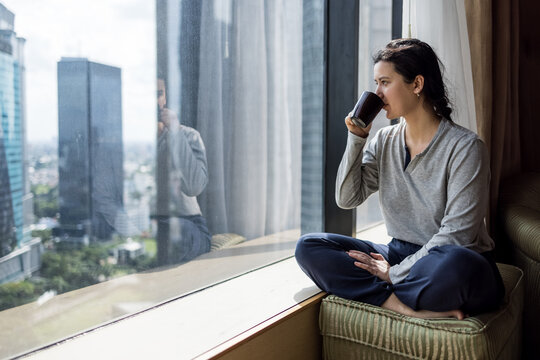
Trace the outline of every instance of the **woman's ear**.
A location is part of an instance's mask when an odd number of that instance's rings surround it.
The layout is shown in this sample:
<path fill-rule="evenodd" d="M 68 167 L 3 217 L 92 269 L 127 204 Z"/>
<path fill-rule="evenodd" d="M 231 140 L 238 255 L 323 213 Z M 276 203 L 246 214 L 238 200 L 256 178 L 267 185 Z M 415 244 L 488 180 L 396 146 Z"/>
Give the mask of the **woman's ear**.
<path fill-rule="evenodd" d="M 424 85 L 424 77 L 421 75 L 417 75 L 414 80 L 413 82 L 414 86 L 413 92 L 417 95 L 420 96 L 418 95 L 422 92 Z"/>

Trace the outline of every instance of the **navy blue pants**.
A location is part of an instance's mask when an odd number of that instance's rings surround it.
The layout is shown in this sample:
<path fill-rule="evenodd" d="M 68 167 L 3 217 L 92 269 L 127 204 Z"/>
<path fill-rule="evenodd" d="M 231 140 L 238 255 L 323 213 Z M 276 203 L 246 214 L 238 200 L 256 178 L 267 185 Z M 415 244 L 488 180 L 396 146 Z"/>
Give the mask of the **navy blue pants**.
<path fill-rule="evenodd" d="M 421 246 L 394 239 L 387 245 L 377 244 L 367 241 L 341 235 L 326 233 L 315 233 L 302 236 L 298 241 L 295 254 L 297 262 L 304 272 L 324 291 L 348 299 L 360 301 L 379 306 L 393 293 L 405 304 L 415 310 L 446 311 L 458 309 L 469 315 L 495 310 L 500 304 L 504 295 L 504 286 L 491 251 L 481 254 L 460 246 L 448 245 L 433 248 L 411 268 L 409 275 L 399 284 L 391 284 L 354 265 L 355 260 L 346 253 L 350 250 L 357 250 L 367 253 L 372 252 L 382 254 L 391 266 L 400 263 L 405 257 L 418 251 Z"/>

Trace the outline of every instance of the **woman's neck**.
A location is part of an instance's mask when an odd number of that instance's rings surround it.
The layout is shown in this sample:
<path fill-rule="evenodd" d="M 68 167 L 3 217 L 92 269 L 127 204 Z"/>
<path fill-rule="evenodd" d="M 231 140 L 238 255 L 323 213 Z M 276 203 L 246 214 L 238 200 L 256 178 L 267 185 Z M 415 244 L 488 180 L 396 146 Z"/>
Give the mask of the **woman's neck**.
<path fill-rule="evenodd" d="M 437 132 L 441 119 L 435 115 L 434 111 L 430 112 L 420 108 L 416 113 L 406 116 L 405 119 L 407 125 L 405 133 L 405 139 L 407 147 L 413 151 L 415 155 L 423 151 L 431 141 Z"/>

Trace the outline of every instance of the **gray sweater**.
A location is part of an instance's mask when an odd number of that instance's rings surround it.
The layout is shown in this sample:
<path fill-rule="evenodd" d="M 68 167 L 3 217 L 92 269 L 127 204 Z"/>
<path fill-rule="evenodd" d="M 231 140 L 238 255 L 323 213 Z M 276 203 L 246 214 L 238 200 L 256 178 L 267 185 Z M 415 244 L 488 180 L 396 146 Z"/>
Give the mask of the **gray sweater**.
<path fill-rule="evenodd" d="M 201 215 L 201 211 L 196 197 L 201 194 L 208 182 L 208 172 L 205 146 L 198 131 L 192 128 L 179 124 L 175 121 L 170 124 L 170 129 L 165 129 L 158 139 L 158 152 L 169 151 L 168 164 L 169 186 L 169 191 L 168 212 L 159 215 L 167 215 L 183 217 L 188 216 Z"/>
<path fill-rule="evenodd" d="M 494 249 L 494 243 L 487 232 L 484 220 L 488 202 L 489 176 L 489 165 L 486 147 L 476 134 L 443 118 L 433 139 L 424 151 L 416 156 L 404 170 L 406 152 L 404 135 L 406 127 L 405 121 L 393 126 L 382 128 L 365 147 L 366 140 L 349 132 L 346 149 L 338 171 L 336 185 L 336 203 L 342 208 L 349 209 L 358 206 L 371 194 L 379 190 L 381 208 L 389 236 L 422 246 L 415 254 L 411 254 L 400 263 L 391 267 L 389 274 L 393 284 L 399 283 L 407 277 L 411 267 L 433 247 L 451 244 L 463 246 L 480 253 Z"/>

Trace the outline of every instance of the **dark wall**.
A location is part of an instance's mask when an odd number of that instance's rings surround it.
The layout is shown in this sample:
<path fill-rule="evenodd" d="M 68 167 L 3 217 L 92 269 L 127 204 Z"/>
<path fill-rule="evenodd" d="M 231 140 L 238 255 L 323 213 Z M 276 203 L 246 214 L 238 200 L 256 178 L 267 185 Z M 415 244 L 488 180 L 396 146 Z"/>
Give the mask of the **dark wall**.
<path fill-rule="evenodd" d="M 540 22 L 538 16 L 540 13 L 540 3 L 536 0 L 528 0 L 524 1 L 520 1 L 519 9 L 520 23 L 519 27 L 520 35 L 519 72 L 520 139 L 521 141 L 521 149 L 522 171 L 540 171 L 540 142 L 538 138 L 540 131 L 540 120 L 538 112 L 538 108 L 540 105 L 540 92 L 537 87 L 540 83 L 540 47 L 538 42 L 540 41 Z"/>

